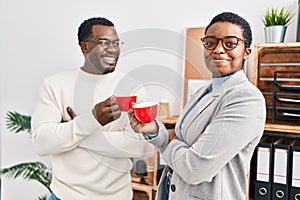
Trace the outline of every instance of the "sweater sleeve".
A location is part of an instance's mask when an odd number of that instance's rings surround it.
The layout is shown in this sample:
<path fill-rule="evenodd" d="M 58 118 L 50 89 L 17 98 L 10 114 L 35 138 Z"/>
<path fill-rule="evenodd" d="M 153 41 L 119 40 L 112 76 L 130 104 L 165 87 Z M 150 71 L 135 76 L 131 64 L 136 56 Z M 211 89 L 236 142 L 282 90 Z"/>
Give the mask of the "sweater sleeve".
<path fill-rule="evenodd" d="M 83 139 L 80 145 L 81 147 L 106 156 L 115 157 L 121 157 L 125 158 L 132 157 L 130 158 L 139 157 L 145 157 L 153 155 L 154 151 L 154 147 L 144 139 L 143 135 L 138 133 L 133 132 L 131 129 L 126 129 L 122 131 L 100 131 L 102 130 L 97 131 L 93 134 L 88 136 Z"/>
<path fill-rule="evenodd" d="M 62 122 L 63 117 L 62 110 L 58 104 L 53 91 L 46 81 L 45 81 L 41 87 L 37 97 L 37 99 L 32 116 L 31 124 L 32 130 L 32 138 L 33 144 L 36 150 L 39 155 L 48 155 L 61 153 L 72 149 L 78 146 L 82 138 L 82 135 L 86 136 L 92 133 L 101 127 L 100 125 L 93 116 L 92 111 L 76 117 L 75 119 L 67 122 Z M 79 132 L 81 135 L 78 135 Z"/>
<path fill-rule="evenodd" d="M 91 111 L 77 116 L 72 120 L 68 119 L 63 113 L 65 108 L 58 103 L 57 96 L 48 82 L 46 80 L 41 87 L 38 95 L 31 121 L 32 131 L 32 138 L 33 144 L 38 154 L 42 156 L 57 154 L 71 150 L 77 147 L 84 148 L 106 156 L 117 157 L 141 157 L 153 153 L 153 147 L 145 141 L 141 134 L 132 133 L 132 131 L 127 124 L 124 129 L 107 130 L 107 128 L 98 123 Z M 63 118 L 70 121 L 62 122 Z"/>

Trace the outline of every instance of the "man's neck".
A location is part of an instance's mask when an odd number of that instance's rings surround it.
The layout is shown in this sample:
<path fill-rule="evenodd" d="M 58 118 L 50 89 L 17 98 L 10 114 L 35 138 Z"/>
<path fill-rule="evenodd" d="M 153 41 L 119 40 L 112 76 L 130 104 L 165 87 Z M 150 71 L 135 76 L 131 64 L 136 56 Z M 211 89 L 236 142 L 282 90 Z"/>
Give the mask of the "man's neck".
<path fill-rule="evenodd" d="M 102 75 L 101 74 L 97 69 L 90 67 L 86 66 L 82 66 L 84 67 L 81 67 L 81 70 L 87 73 L 98 75 Z"/>

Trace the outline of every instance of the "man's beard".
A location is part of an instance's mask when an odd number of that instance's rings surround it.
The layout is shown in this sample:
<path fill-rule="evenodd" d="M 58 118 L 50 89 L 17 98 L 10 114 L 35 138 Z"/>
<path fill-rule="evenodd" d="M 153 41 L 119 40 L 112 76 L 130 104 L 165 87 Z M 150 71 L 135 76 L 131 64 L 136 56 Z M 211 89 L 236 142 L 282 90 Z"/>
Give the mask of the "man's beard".
<path fill-rule="evenodd" d="M 101 74 L 106 74 L 111 73 L 115 70 L 117 62 L 117 60 L 113 68 L 109 67 L 109 68 L 102 67 L 104 66 L 102 65 L 97 57 L 98 56 L 93 56 L 92 58 L 91 56 L 91 61 L 94 66 L 100 73 Z"/>
<path fill-rule="evenodd" d="M 112 73 L 115 69 L 115 66 L 113 69 L 106 69 L 108 68 L 104 69 L 104 72 L 103 69 L 101 73 L 104 74 Z M 97 69 L 98 69 L 98 68 L 97 67 Z M 100 70 L 99 69 L 99 71 L 100 71 Z"/>

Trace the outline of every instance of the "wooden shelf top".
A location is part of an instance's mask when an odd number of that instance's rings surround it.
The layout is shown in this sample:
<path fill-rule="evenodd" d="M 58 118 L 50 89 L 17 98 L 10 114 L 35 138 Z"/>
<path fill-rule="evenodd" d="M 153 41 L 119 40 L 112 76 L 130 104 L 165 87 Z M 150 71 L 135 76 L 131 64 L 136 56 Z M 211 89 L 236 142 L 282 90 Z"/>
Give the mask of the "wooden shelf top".
<path fill-rule="evenodd" d="M 256 44 L 253 46 L 258 47 L 266 47 L 270 48 L 271 47 L 300 47 L 300 42 L 294 42 L 290 43 L 268 43 Z"/>
<path fill-rule="evenodd" d="M 274 124 L 266 123 L 265 126 L 265 130 L 268 131 L 272 131 L 285 133 L 300 134 L 300 126 L 285 125 L 279 124 Z"/>
<path fill-rule="evenodd" d="M 159 121 L 160 121 L 164 124 L 174 124 L 175 125 L 178 119 L 178 116 L 171 116 L 167 118 L 159 119 Z"/>

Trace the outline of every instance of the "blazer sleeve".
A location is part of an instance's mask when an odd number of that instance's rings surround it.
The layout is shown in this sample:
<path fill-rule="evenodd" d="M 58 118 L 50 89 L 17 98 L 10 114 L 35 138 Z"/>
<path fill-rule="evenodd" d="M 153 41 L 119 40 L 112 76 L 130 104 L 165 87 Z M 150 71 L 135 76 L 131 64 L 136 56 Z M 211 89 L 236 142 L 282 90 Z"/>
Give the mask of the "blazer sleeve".
<path fill-rule="evenodd" d="M 255 141 L 262 135 L 264 127 L 266 114 L 265 101 L 260 92 L 250 87 L 230 93 L 231 92 L 226 93 L 226 98 L 222 98 L 213 113 L 205 113 L 207 114 L 211 114 L 211 120 L 202 133 L 196 133 L 197 129 L 185 134 L 198 134 L 198 138 L 195 143 L 189 145 L 184 141 L 177 139 L 172 140 L 163 152 L 163 156 L 168 165 L 188 184 L 199 184 L 206 181 L 210 182 L 217 173 L 236 156 L 237 156 L 250 145 L 255 146 Z M 201 124 L 201 116 L 194 123 Z M 252 152 L 248 152 L 249 160 L 251 157 Z"/>

